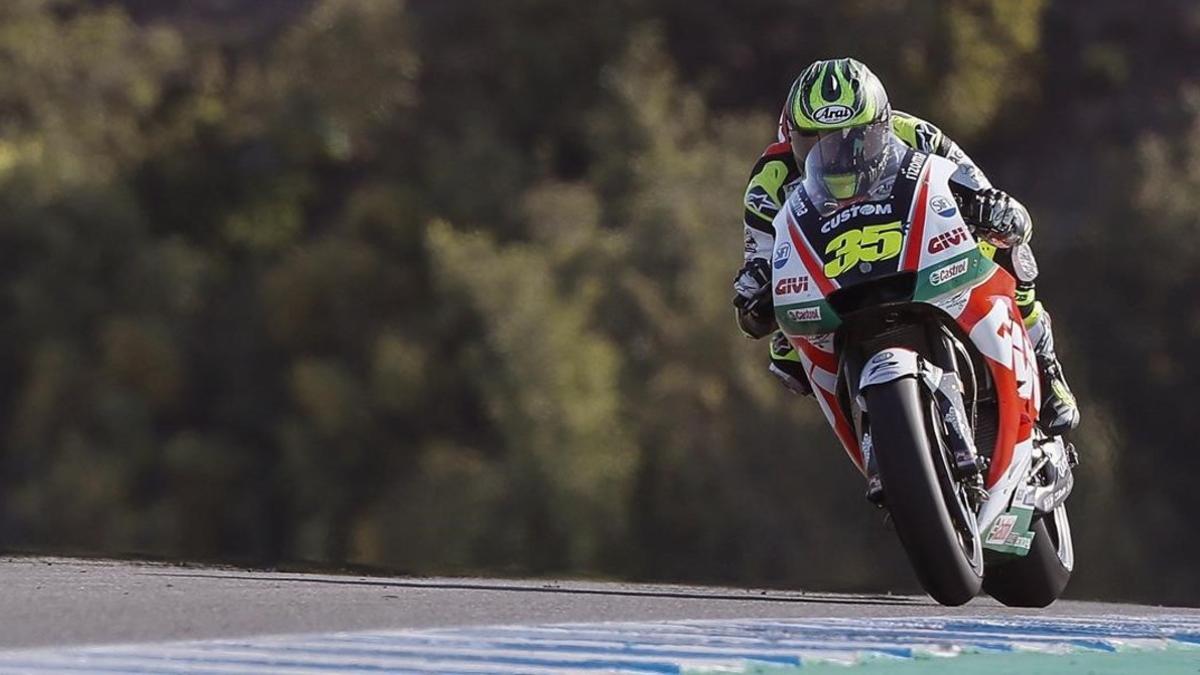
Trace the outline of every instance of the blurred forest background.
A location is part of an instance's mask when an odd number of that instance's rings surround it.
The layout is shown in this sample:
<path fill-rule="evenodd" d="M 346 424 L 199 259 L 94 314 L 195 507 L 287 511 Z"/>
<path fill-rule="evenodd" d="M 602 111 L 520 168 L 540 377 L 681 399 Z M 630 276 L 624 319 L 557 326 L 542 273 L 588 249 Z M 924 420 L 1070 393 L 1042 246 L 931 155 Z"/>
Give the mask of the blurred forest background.
<path fill-rule="evenodd" d="M 1200 603 L 1196 386 L 1200 354 L 1200 7 L 1194 2 L 1027 0 L 659 1 L 467 0 L 3 0 L 0 14 L 0 546 L 9 551 L 127 554 L 262 564 L 356 564 L 409 572 L 568 575 L 849 590 L 917 590 L 902 553 L 811 401 L 790 396 L 765 371 L 766 345 L 745 340 L 732 322 L 730 279 L 742 261 L 741 196 L 752 163 L 771 138 L 788 84 L 814 58 L 855 55 L 882 76 L 896 107 L 939 123 L 995 180 L 1031 207 L 1042 270 L 1041 295 L 1055 315 L 1063 359 L 1084 409 L 1081 476 L 1072 503 L 1080 562 L 1070 596 Z"/>

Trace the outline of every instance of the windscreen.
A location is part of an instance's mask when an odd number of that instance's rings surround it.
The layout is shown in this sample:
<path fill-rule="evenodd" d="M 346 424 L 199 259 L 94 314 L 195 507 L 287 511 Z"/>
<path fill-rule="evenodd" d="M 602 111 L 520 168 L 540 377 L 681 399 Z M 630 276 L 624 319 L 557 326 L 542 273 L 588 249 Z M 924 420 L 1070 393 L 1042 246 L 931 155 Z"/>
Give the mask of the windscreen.
<path fill-rule="evenodd" d="M 833 209 L 869 196 L 873 199 L 881 198 L 877 188 L 890 173 L 887 169 L 898 155 L 894 147 L 896 141 L 887 122 L 879 122 L 873 124 L 823 133 L 806 156 L 804 184 L 810 198 L 817 207 Z"/>

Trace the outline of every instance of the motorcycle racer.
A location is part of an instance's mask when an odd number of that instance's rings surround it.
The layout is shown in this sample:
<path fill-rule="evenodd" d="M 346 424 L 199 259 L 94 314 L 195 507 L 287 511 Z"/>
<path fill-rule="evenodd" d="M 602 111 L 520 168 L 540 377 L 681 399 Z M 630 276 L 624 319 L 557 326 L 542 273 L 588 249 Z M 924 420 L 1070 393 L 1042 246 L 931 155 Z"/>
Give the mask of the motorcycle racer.
<path fill-rule="evenodd" d="M 811 392 L 797 354 L 775 323 L 771 291 L 772 273 L 769 258 L 775 246 L 772 221 L 789 194 L 796 189 L 809 189 L 810 200 L 831 212 L 869 197 L 895 153 L 890 149 L 896 140 L 919 151 L 939 155 L 958 164 L 950 184 L 967 224 L 982 241 L 981 250 L 1017 279 L 1016 303 L 1035 349 L 1045 395 L 1038 423 L 1048 435 L 1063 435 L 1078 426 L 1079 412 L 1056 355 L 1050 317 L 1036 296 L 1037 264 L 1029 244 L 1033 226 L 1025 206 L 994 186 L 957 144 L 929 122 L 891 108 L 881 81 L 863 64 L 850 58 L 815 61 L 793 82 L 781 117 L 778 141 L 768 146 L 755 165 L 744 196 L 745 263 L 734 280 L 737 323 L 747 336 L 756 339 L 770 335 L 770 370 L 790 389 L 804 395 Z M 822 162 L 826 168 L 819 188 L 803 188 L 806 158 Z M 831 135 L 842 137 L 837 144 L 821 143 L 839 149 L 830 157 L 808 158 L 819 141 Z"/>

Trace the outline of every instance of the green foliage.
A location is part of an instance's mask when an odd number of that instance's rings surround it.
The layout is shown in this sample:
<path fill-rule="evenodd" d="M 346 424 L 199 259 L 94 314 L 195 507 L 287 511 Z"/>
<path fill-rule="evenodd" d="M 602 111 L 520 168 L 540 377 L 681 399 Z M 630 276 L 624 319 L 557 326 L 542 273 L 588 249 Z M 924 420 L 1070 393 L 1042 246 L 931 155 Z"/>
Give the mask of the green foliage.
<path fill-rule="evenodd" d="M 861 499 L 862 484 L 811 401 L 792 398 L 765 374 L 765 345 L 746 341 L 732 323 L 730 279 L 741 260 L 741 197 L 749 167 L 773 134 L 788 83 L 811 58 L 846 55 L 862 58 L 886 81 L 895 105 L 937 121 L 1035 214 L 1046 300 L 1087 419 L 1077 438 L 1085 461 L 1073 505 L 1082 567 L 1072 591 L 1178 601 L 1200 598 L 1187 531 L 1199 461 L 1178 443 L 1200 431 L 1176 402 L 1190 401 L 1195 314 L 1200 130 L 1192 78 L 1197 54 L 1171 52 L 1155 31 L 1195 45 L 1196 24 L 1182 5 L 1150 15 L 1116 2 L 1095 2 L 1085 17 L 1067 2 L 998 0 L 709 3 L 639 2 L 301 0 L 264 4 L 14 0 L 0 4 L 0 372 L 0 534 L 9 548 L 152 554 L 268 564 L 282 561 L 355 562 L 419 572 L 549 573 L 849 589 L 914 588 L 892 536 Z M 1142 33 L 1112 29 L 1148 21 Z"/>
<path fill-rule="evenodd" d="M 7 173 L 29 173 L 35 194 L 50 197 L 62 189 L 107 182 L 145 156 L 149 148 L 142 128 L 162 100 L 168 77 L 182 65 L 185 47 L 177 33 L 168 29 L 138 27 L 118 7 L 72 13 L 64 20 L 54 10 L 60 4 L 46 0 L 24 0 L 6 4 L 0 11 L 0 59 L 5 73 L 0 82 L 0 104 L 7 111 L 2 126 L 4 137 L 0 145 L 0 169 Z"/>
<path fill-rule="evenodd" d="M 947 5 L 945 17 L 945 27 L 949 61 L 954 65 L 942 80 L 938 92 L 944 103 L 938 107 L 938 115 L 945 115 L 948 124 L 963 136 L 972 137 L 986 130 L 1003 112 L 1005 105 L 1019 101 L 1018 94 L 1030 95 L 1035 88 L 1030 56 L 1036 53 L 1040 37 L 1041 16 L 1046 0 L 974 0 Z"/>

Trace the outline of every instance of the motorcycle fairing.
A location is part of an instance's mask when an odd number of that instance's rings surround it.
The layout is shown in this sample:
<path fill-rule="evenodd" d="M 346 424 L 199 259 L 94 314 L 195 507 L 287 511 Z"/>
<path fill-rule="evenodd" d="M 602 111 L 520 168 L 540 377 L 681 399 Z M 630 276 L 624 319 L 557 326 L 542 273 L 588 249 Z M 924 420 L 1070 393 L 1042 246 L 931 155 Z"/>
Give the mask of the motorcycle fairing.
<path fill-rule="evenodd" d="M 977 519 L 985 548 L 1005 553 L 1026 554 L 1031 542 L 1032 505 L 1025 503 L 1024 492 L 1033 461 L 1034 427 L 1040 393 L 1034 353 L 1013 298 L 1016 283 L 1009 274 L 997 267 L 986 281 L 971 290 L 966 303 L 956 320 L 984 356 L 994 383 L 998 406 L 997 434 L 985 483 L 989 496 L 980 509 Z"/>
<path fill-rule="evenodd" d="M 826 334 L 823 339 L 793 339 L 792 342 L 800 354 L 802 366 L 813 387 L 814 396 L 826 418 L 853 463 L 866 476 L 866 468 L 858 437 L 843 412 L 836 393 L 837 385 L 838 359 L 833 350 L 832 334 Z"/>
<path fill-rule="evenodd" d="M 890 197 L 884 201 L 853 204 L 822 219 L 801 189 L 793 191 L 774 221 L 776 246 L 773 257 L 776 280 L 796 279 L 804 283 L 776 284 L 774 299 L 776 319 L 782 330 L 791 337 L 834 332 L 842 322 L 827 300 L 836 290 L 900 271 L 916 272 L 915 302 L 933 302 L 942 297 L 981 283 L 996 266 L 980 249 L 968 231 L 946 182 L 955 168 L 949 161 L 912 150 L 901 161 L 904 171 L 898 174 Z M 830 246 L 852 234 L 860 244 L 855 252 L 869 258 L 832 276 L 826 273 L 842 248 Z M 890 245 L 901 237 L 902 244 L 893 253 Z"/>
<path fill-rule="evenodd" d="M 904 163 L 910 167 L 921 161 L 914 198 L 904 222 L 904 239 L 898 270 L 917 274 L 912 301 L 935 305 L 952 317 L 984 357 L 995 384 L 998 401 L 998 431 L 985 484 L 990 496 L 979 513 L 980 530 L 995 539 L 1001 532 L 994 528 L 1012 523 L 1016 539 L 1005 536 L 1005 544 L 1020 552 L 1023 503 L 1013 499 L 1030 469 L 1040 393 L 1034 352 L 1013 299 L 1015 283 L 1011 276 L 980 253 L 977 240 L 968 233 L 947 182 L 956 165 L 947 159 L 914 153 Z M 822 410 L 854 464 L 864 471 L 860 443 L 837 399 L 838 362 L 831 337 L 841 322 L 827 299 L 844 284 L 825 275 L 822 259 L 806 234 L 818 219 L 799 189 L 776 217 L 775 306 L 779 325 L 798 351 Z M 854 227 L 855 219 L 848 219 L 841 227 Z"/>

